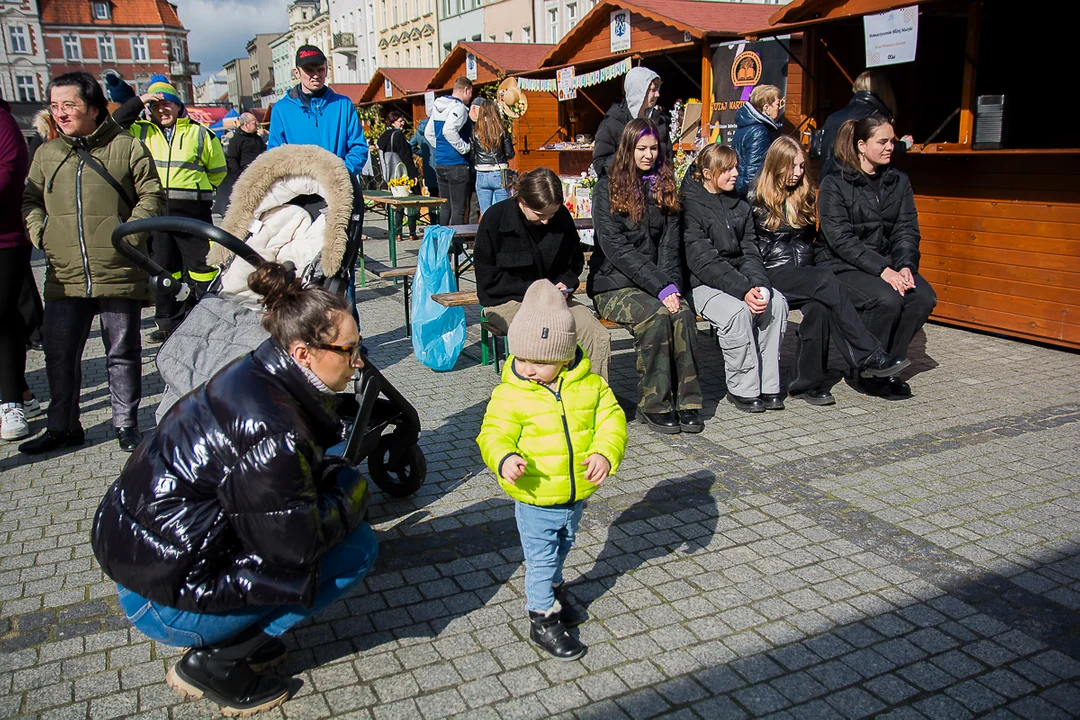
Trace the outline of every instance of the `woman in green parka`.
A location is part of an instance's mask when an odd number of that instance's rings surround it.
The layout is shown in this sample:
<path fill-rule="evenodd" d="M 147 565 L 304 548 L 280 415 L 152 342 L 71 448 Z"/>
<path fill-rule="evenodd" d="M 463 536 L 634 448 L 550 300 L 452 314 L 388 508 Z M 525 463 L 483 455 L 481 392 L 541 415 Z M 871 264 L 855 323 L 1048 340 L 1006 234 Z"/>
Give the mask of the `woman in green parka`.
<path fill-rule="evenodd" d="M 102 89 L 94 77 L 86 72 L 71 72 L 55 78 L 49 85 L 50 112 L 61 134 L 40 147 L 33 158 L 24 195 L 23 214 L 31 242 L 46 253 L 44 340 L 50 396 L 47 429 L 42 435 L 19 446 L 22 453 L 33 454 L 84 444 L 84 433 L 79 420 L 82 353 L 95 316 L 99 316 L 105 350 L 114 428 L 121 449 L 131 452 L 138 444 L 137 412 L 141 396 L 141 308 L 151 297 L 148 277 L 113 249 L 110 236 L 114 228 L 125 221 L 159 215 L 164 209 L 164 196 L 153 160 L 142 142 L 122 130 L 110 117 Z M 124 191 L 118 192 L 105 174 Z"/>

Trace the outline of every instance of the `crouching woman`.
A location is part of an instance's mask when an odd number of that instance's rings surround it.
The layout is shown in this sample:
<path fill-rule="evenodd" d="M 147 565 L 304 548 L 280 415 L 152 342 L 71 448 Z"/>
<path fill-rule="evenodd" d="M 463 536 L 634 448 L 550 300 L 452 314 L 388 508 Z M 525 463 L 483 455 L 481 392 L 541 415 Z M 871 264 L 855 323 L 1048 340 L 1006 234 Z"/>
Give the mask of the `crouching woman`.
<path fill-rule="evenodd" d="M 165 415 L 156 432 L 141 444 L 101 502 L 94 521 L 92 544 L 101 567 L 119 586 L 119 602 L 129 621 L 148 638 L 169 645 L 192 648 L 168 672 L 168 685 L 187 697 L 206 697 L 218 703 L 226 714 L 251 714 L 282 704 L 288 697 L 287 678 L 260 672 L 284 659 L 285 647 L 279 637 L 301 620 L 332 604 L 370 571 L 377 553 L 376 539 L 363 517 L 368 498 L 366 482 L 353 467 L 324 453 L 342 439 L 342 426 L 334 412 L 334 394 L 345 389 L 356 368 L 362 367 L 358 329 L 343 299 L 319 288 L 303 288 L 293 272 L 269 262 L 249 276 L 249 286 L 264 298 L 263 326 L 272 336 L 251 353 L 234 361 L 182 399 Z"/>

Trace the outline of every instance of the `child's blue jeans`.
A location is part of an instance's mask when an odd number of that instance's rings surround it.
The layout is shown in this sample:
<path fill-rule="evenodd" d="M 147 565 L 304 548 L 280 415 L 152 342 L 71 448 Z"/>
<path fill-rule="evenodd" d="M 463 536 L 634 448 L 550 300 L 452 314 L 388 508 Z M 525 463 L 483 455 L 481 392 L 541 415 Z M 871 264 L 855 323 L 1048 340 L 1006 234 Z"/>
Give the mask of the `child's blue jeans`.
<path fill-rule="evenodd" d="M 320 582 L 313 608 L 296 606 L 256 606 L 220 613 L 202 613 L 173 609 L 148 600 L 125 588 L 119 586 L 119 602 L 127 618 L 138 630 L 151 639 L 167 645 L 181 647 L 199 647 L 224 642 L 250 627 L 257 626 L 268 635 L 279 636 L 308 616 L 314 615 L 335 602 L 368 574 L 374 564 L 378 550 L 377 542 L 369 523 L 360 524 L 346 539 L 319 558 Z"/>
<path fill-rule="evenodd" d="M 536 506 L 517 501 L 515 514 L 523 551 L 526 568 L 525 580 L 526 600 L 526 610 L 532 612 L 548 612 L 555 603 L 554 586 L 563 583 L 563 565 L 572 546 L 582 515 L 583 501 L 555 506 Z"/>

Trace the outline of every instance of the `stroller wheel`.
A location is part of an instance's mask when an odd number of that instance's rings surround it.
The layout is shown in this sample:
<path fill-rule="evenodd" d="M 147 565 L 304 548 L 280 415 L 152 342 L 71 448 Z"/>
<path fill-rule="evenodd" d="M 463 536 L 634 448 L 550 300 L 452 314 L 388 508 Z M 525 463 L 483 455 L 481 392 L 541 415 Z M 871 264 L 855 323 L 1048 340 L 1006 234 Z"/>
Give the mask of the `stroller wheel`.
<path fill-rule="evenodd" d="M 376 447 L 368 459 L 368 468 L 373 481 L 382 491 L 395 498 L 404 498 L 416 492 L 426 479 L 426 459 L 420 447 L 414 444 L 408 448 L 403 464 L 399 467 L 390 467 L 390 456 L 394 435 L 388 434 L 381 437 Z"/>

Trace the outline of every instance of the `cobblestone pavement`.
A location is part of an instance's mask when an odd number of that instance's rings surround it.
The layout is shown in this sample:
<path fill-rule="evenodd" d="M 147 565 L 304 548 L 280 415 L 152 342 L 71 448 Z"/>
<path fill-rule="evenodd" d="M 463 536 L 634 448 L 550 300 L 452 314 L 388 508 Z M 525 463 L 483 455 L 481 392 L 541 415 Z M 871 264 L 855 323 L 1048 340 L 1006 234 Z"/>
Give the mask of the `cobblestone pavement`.
<path fill-rule="evenodd" d="M 1080 355 L 934 325 L 917 338 L 912 351 L 914 399 L 894 403 L 858 395 L 842 382 L 834 388 L 838 406 L 818 409 L 792 400 L 785 411 L 749 417 L 722 402 L 722 362 L 713 341 L 701 334 L 700 370 L 705 379 L 707 430 L 700 436 L 661 437 L 633 424 L 625 466 L 588 503 L 578 546 L 569 557 L 572 594 L 591 616 L 579 634 L 590 650 L 580 663 L 545 659 L 527 642 L 521 557 L 510 503 L 481 464 L 473 439 L 496 374 L 463 358 L 453 372 L 437 374 L 418 365 L 403 334 L 401 294 L 395 287 L 375 282 L 359 292 L 370 356 L 421 411 L 429 481 L 415 497 L 397 502 L 376 492 L 371 516 L 382 546 L 376 571 L 353 595 L 287 636 L 296 694 L 268 717 L 425 718 L 445 717 L 712 718 L 996 717 L 1041 719 L 1080 716 L 1080 403 L 1073 394 Z M 164 686 L 164 672 L 178 651 L 149 641 L 128 626 L 117 608 L 115 589 L 92 560 L 89 535 L 94 509 L 125 460 L 112 439 L 100 338 L 93 332 L 85 359 L 83 406 L 89 445 L 31 462 L 6 443 L 0 450 L 0 717 L 81 718 L 203 718 L 217 715 L 210 703 L 184 701 Z M 630 336 L 615 332 L 612 386 L 631 405 L 636 382 Z M 142 428 L 149 431 L 161 384 L 147 346 Z M 29 381 L 40 397 L 47 395 L 41 354 L 31 354 Z M 795 325 L 785 343 L 785 367 L 790 367 Z M 476 314 L 469 312 L 471 339 L 476 340 Z"/>

